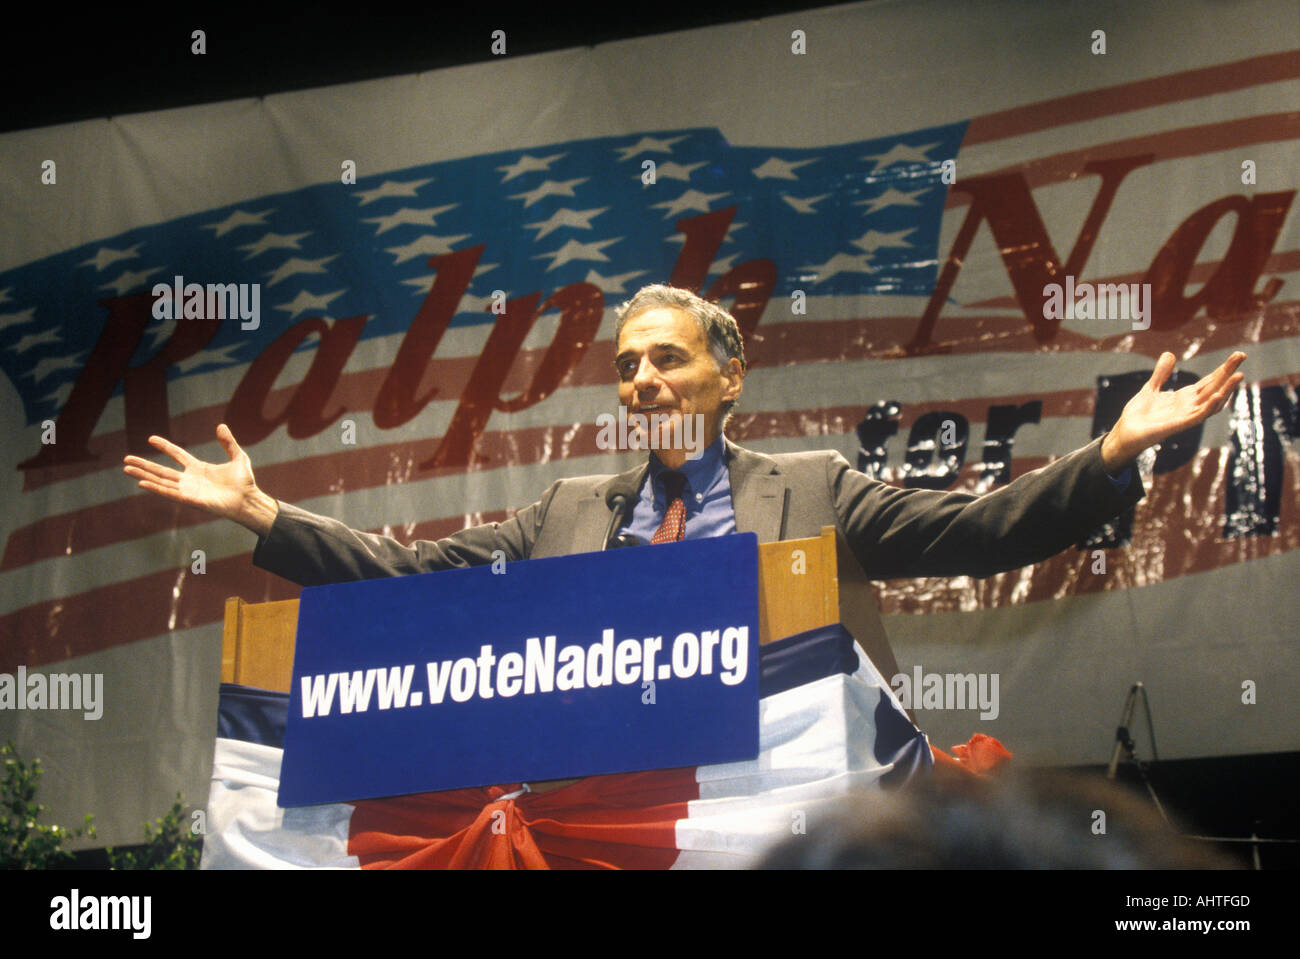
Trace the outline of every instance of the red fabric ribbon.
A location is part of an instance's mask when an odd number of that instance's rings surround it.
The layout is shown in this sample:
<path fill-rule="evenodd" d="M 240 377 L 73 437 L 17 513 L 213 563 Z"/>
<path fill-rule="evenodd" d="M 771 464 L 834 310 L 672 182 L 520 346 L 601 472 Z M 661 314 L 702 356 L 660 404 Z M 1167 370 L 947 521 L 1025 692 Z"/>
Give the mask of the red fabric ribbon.
<path fill-rule="evenodd" d="M 548 793 L 526 792 L 512 799 L 501 798 L 519 790 L 519 784 L 466 789 L 357 802 L 351 822 L 348 852 L 358 857 L 362 868 L 539 869 L 666 869 L 677 859 L 676 822 L 687 816 L 687 803 L 699 795 L 693 766 L 681 769 L 589 777 Z"/>
<path fill-rule="evenodd" d="M 937 747 L 931 747 L 936 766 L 936 773 L 953 772 L 983 778 L 995 773 L 1012 760 L 1012 755 L 996 738 L 978 733 L 972 736 L 967 743 L 952 746 L 952 756 Z"/>

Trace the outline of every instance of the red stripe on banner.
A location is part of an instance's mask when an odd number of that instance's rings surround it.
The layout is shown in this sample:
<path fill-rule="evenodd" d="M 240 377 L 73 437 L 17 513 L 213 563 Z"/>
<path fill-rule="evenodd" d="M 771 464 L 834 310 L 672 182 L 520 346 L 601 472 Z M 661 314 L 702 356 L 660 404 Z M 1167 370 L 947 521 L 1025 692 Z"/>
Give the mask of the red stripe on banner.
<path fill-rule="evenodd" d="M 172 504 L 149 493 L 44 518 L 12 531 L 7 542 L 0 571 L 9 571 L 41 560 L 75 554 L 172 529 L 182 529 L 212 521 L 209 515 Z M 431 456 L 439 439 L 370 447 L 257 468 L 262 486 L 286 502 L 297 502 L 345 490 L 352 491 L 392 485 L 394 463 L 416 463 Z M 871 401 L 897 397 L 864 397 L 863 405 L 735 414 L 728 434 L 740 443 L 783 437 L 851 434 Z M 596 453 L 596 426 L 579 427 L 543 427 L 505 432 L 489 431 L 478 446 L 488 461 L 519 466 Z M 1095 391 L 1080 389 L 1050 393 L 979 397 L 906 404 L 899 428 L 904 429 L 925 413 L 944 411 L 960 412 L 972 424 L 985 422 L 989 406 L 1042 401 L 1042 421 L 1056 417 L 1092 415 Z M 1222 324 L 1206 334 L 1205 351 L 1239 344 L 1240 332 Z M 1141 338 L 1152 358 L 1179 345 L 1179 334 L 1155 332 Z M 1273 312 L 1300 333 L 1300 304 L 1284 304 Z M 429 520 L 446 535 L 463 528 L 463 513 Z M 977 338 L 987 335 L 982 321 L 973 318 L 965 335 Z M 1261 386 L 1290 383 L 1295 374 L 1251 382 Z M 1016 462 L 1016 474 L 1035 467 Z M 430 476 L 453 471 L 429 471 Z M 1223 335 L 1227 343 L 1213 342 Z M 1273 333 L 1283 332 L 1273 323 Z"/>
<path fill-rule="evenodd" d="M 1062 328 L 1050 343 L 1038 342 L 1023 314 L 940 319 L 951 338 L 938 344 L 946 355 L 988 352 L 1096 352 L 1141 353 L 1156 359 L 1165 349 L 1186 356 L 1192 347 L 1202 353 L 1250 342 L 1262 342 L 1300 334 L 1300 301 L 1271 302 L 1262 309 L 1248 341 L 1234 325 L 1200 315 L 1172 331 L 1147 331 L 1139 338 L 1128 332 L 1095 338 Z M 751 368 L 845 361 L 915 358 L 904 349 L 913 339 L 920 319 L 916 316 L 885 316 L 814 322 L 774 322 L 760 326 L 746 349 Z M 121 459 L 128 451 L 124 429 L 96 435 L 93 448 L 100 459 L 92 463 L 24 470 L 24 492 L 103 470 L 119 471 Z M 215 428 L 226 416 L 225 405 L 213 405 L 171 417 L 171 440 L 186 448 L 212 442 Z M 342 375 L 331 398 L 352 411 L 369 410 L 386 369 L 380 368 Z M 607 364 L 589 359 L 592 349 L 564 382 L 565 386 L 614 385 L 615 379 Z M 592 445 L 577 446 L 578 439 L 565 439 L 573 427 L 547 427 L 550 449 L 565 451 L 558 455 L 536 460 L 501 459 L 503 463 L 548 462 L 578 449 L 594 451 L 595 426 L 588 427 Z M 297 389 L 297 385 L 273 391 L 268 406 L 271 410 L 283 408 Z M 544 349 L 521 354 L 519 365 L 523 371 L 542 359 Z M 458 364 L 469 360 L 434 361 L 426 378 L 446 372 L 439 363 Z M 501 447 L 486 434 L 480 442 L 489 457 Z M 383 447 L 386 451 L 409 450 L 421 441 L 408 441 Z M 431 456 L 440 438 L 425 441 L 422 458 Z M 422 471 L 425 476 L 462 472 L 460 468 Z M 1099 278 L 1093 282 L 1135 282 L 1132 278 Z M 1281 272 L 1283 264 L 1270 259 L 1267 272 Z M 1221 264 L 1199 264 L 1198 270 L 1216 271 Z M 150 448 L 141 454 L 166 460 Z M 392 462 L 409 463 L 409 451 Z M 6 550 L 5 564 L 15 563 Z M 982 301 L 968 306 L 978 307 L 994 301 Z"/>
<path fill-rule="evenodd" d="M 1280 274 L 1300 271 L 1300 249 L 1276 252 L 1268 258 L 1260 271 L 1261 275 Z M 1223 261 L 1197 263 L 1188 271 L 1187 285 L 1200 285 L 1208 281 L 1222 267 Z M 1017 304 L 1013 296 L 999 296 L 964 304 L 968 308 L 1016 308 Z M 1141 282 L 1146 274 L 1135 272 L 1127 274 L 1089 279 L 1088 282 L 1099 284 L 1128 284 Z"/>
<path fill-rule="evenodd" d="M 213 521 L 209 514 L 175 504 L 152 494 L 142 494 L 43 518 L 13 531 L 6 544 L 0 572 L 14 570 L 34 562 L 76 554 L 173 529 L 184 529 Z M 440 439 L 363 448 L 257 467 L 259 485 L 284 502 L 299 502 L 327 494 L 393 486 L 393 463 L 417 463 L 431 456 Z M 580 427 L 544 427 L 486 432 L 477 447 L 489 462 L 512 466 L 538 464 L 571 457 L 596 455 L 596 425 Z M 852 432 L 864 414 L 865 405 L 735 415 L 729 434 L 738 441 L 813 435 L 840 435 Z M 1093 391 L 1075 390 L 1046 394 L 972 398 L 940 402 L 908 404 L 903 426 L 932 409 L 959 412 L 972 423 L 983 423 L 990 405 L 1043 402 L 1042 418 L 1091 414 Z M 450 526 L 443 535 L 464 528 L 453 515 L 433 520 Z M 420 479 L 461 471 L 444 469 L 421 473 Z M 123 485 L 130 489 L 134 482 L 123 476 Z"/>
<path fill-rule="evenodd" d="M 1300 300 L 1269 305 L 1225 318 L 1212 318 L 1204 313 L 1171 330 L 1148 329 L 1140 334 L 1128 331 L 1096 339 L 1085 338 L 1063 328 L 1048 343 L 1039 343 L 1023 316 L 941 316 L 932 331 L 933 342 L 926 348 L 945 355 L 967 355 L 979 353 L 1051 353 L 1083 351 L 1113 356 L 1115 363 L 1142 355 L 1154 362 L 1165 350 L 1189 359 L 1201 354 L 1234 349 L 1248 350 L 1254 346 L 1300 335 Z M 901 345 L 878 355 L 902 359 L 911 358 Z M 918 321 L 911 320 L 913 330 L 918 329 Z"/>
<path fill-rule="evenodd" d="M 503 869 L 666 869 L 677 859 L 676 822 L 688 816 L 688 802 L 699 798 L 694 767 L 591 777 L 550 792 L 528 792 L 510 800 L 500 798 L 520 788 L 515 784 L 363 801 L 353 804 L 348 849 L 364 869 L 480 868 Z"/>
<path fill-rule="evenodd" d="M 36 603 L 0 617 L 0 673 L 22 664 L 30 667 L 98 652 L 169 632 L 222 621 L 225 598 L 235 594 L 256 602 L 297 597 L 299 588 L 250 566 L 248 553 L 208 563 L 204 575 L 191 574 L 187 549 L 183 565 L 132 580 L 88 590 L 65 597 Z"/>
<path fill-rule="evenodd" d="M 179 567 L 37 603 L 0 617 L 0 672 L 11 672 L 19 664 L 31 667 L 97 652 L 179 630 L 223 622 L 225 598 L 238 595 L 250 603 L 297 598 L 301 587 L 251 566 L 251 552 L 209 562 L 203 576 L 190 573 L 189 544 L 178 550 Z M 464 517 L 418 524 L 407 531 L 410 539 L 436 539 L 465 528 Z M 507 517 L 502 511 L 475 516 L 477 522 L 493 522 Z"/>
<path fill-rule="evenodd" d="M 1 572 L 43 559 L 73 554 L 174 529 L 182 529 L 213 521 L 212 515 L 159 499 L 155 494 L 135 490 L 135 481 L 123 475 L 124 492 L 136 492 L 135 496 L 45 518 L 11 532 L 0 567 Z M 259 486 L 278 499 L 297 503 L 314 497 L 398 485 L 395 475 L 415 473 L 416 464 L 432 456 L 442 438 L 436 438 L 350 449 L 255 467 Z M 495 466 L 517 465 L 596 453 L 596 426 L 585 427 L 580 445 L 563 441 L 573 433 L 571 428 L 546 427 L 484 434 L 476 449 Z M 463 473 L 459 467 L 420 471 L 419 479 Z M 527 459 L 512 459 L 522 451 Z M 154 458 L 162 462 L 166 458 L 156 452 Z M 447 532 L 464 528 L 463 522 Z"/>
<path fill-rule="evenodd" d="M 1195 69 L 1116 86 L 1074 94 L 981 116 L 970 120 L 962 146 L 979 144 L 1100 118 L 1293 79 L 1300 76 L 1300 51 L 1292 50 L 1250 58 L 1230 63 Z"/>
<path fill-rule="evenodd" d="M 159 455 L 151 448 L 142 451 L 128 448 L 125 429 L 105 431 L 94 436 L 92 452 L 100 458 L 94 462 L 25 470 L 23 490 L 27 491 L 105 469 L 118 469 L 123 456 L 130 452 L 146 455 Z M 342 408 L 341 416 L 348 412 L 369 411 L 389 370 L 387 365 L 366 370 L 345 373 L 338 378 L 329 396 L 330 410 Z M 172 435 L 167 438 L 183 446 L 213 442 L 216 426 L 228 416 L 226 403 L 201 408 L 171 416 Z M 438 383 L 438 398 L 455 398 L 463 393 L 480 356 L 431 358 L 421 384 Z M 264 417 L 272 421 L 281 416 L 301 384 L 297 383 L 269 391 L 263 410 Z M 595 375 L 589 357 L 584 357 L 565 381 L 568 386 L 584 383 L 583 377 Z M 520 371 L 530 370 L 540 363 L 545 350 L 521 351 L 515 363 Z M 615 382 L 612 365 L 602 381 Z"/>
<path fill-rule="evenodd" d="M 1263 143 L 1278 142 L 1300 138 L 1300 112 L 1286 112 L 1225 121 L 1090 145 L 1080 149 L 1037 158 L 981 174 L 985 177 L 1021 171 L 1030 189 L 1075 180 L 1088 162 L 1115 158 L 1153 155 L 1156 163 L 1205 155 Z M 959 182 L 956 188 L 948 192 L 944 211 L 969 205 L 971 196 L 961 190 Z"/>
<path fill-rule="evenodd" d="M 1171 330 L 1148 329 L 1139 334 L 1112 321 L 1095 321 L 1101 329 L 1121 327 L 1122 332 L 1093 338 L 1063 327 L 1047 343 L 1038 341 L 1023 313 L 1004 315 L 941 315 L 934 329 L 934 350 L 945 355 L 971 355 L 983 353 L 1058 353 L 1085 352 L 1120 357 L 1145 356 L 1154 361 L 1165 350 L 1183 356 L 1252 345 L 1300 335 L 1300 301 L 1276 302 L 1229 320 L 1211 318 L 1204 313 Z M 811 345 L 808 325 L 778 323 L 763 329 L 763 341 L 753 349 L 760 360 L 781 356 L 782 361 L 754 365 L 784 365 L 817 361 L 810 355 L 816 351 L 832 354 L 822 362 L 876 359 L 915 359 L 905 348 L 915 335 L 920 319 L 914 316 L 817 323 L 818 340 L 826 326 L 826 342 L 836 344 L 834 349 Z"/>
<path fill-rule="evenodd" d="M 997 172 L 1025 171 L 1027 184 L 1032 188 L 1074 179 L 1089 161 L 1153 154 L 1155 163 L 1183 159 L 1265 143 L 1280 142 L 1300 138 L 1300 110 L 1230 120 L 1167 131 L 1100 144 L 1041 158 Z"/>

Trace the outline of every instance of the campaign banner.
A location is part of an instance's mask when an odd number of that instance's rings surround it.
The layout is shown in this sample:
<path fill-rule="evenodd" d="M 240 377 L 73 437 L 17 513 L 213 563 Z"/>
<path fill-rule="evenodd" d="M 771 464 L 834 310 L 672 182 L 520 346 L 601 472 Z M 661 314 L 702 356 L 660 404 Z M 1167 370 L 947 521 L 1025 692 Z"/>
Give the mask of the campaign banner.
<path fill-rule="evenodd" d="M 759 752 L 758 695 L 757 537 L 751 533 L 571 556 L 305 589 L 301 600 L 278 804 L 285 807 L 526 781 L 751 760 Z"/>

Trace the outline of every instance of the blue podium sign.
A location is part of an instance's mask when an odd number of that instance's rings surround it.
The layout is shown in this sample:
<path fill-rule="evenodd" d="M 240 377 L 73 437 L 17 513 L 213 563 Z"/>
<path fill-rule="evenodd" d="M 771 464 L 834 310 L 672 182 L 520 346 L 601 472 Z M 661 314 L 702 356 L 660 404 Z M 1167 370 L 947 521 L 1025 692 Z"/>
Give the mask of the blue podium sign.
<path fill-rule="evenodd" d="M 758 682 L 757 539 L 753 533 L 739 535 L 304 589 L 301 600 L 278 805 L 294 806 L 495 784 L 747 760 L 758 756 Z"/>

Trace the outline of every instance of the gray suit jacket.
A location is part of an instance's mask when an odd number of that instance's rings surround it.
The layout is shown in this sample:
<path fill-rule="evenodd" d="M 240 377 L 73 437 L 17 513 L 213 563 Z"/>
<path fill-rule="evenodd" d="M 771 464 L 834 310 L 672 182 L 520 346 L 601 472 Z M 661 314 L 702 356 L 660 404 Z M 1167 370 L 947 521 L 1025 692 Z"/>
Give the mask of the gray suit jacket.
<path fill-rule="evenodd" d="M 865 476 L 834 451 L 765 455 L 725 442 L 737 532 L 755 532 L 760 542 L 817 536 L 825 525 L 837 525 L 870 578 L 966 575 L 981 577 L 1039 562 L 1079 541 L 1094 528 L 1140 500 L 1145 492 L 1135 470 L 1129 488 L 1121 494 L 1103 469 L 1099 440 L 984 496 L 893 487 Z M 606 499 L 612 490 L 625 489 L 634 496 L 649 466 L 645 463 L 623 474 L 574 478 L 555 482 L 539 500 L 507 521 L 470 528 L 438 541 L 420 541 L 408 546 L 390 538 L 352 530 L 342 523 L 283 503 L 269 533 L 259 540 L 253 562 L 304 587 L 491 563 L 498 549 L 508 561 L 600 550 L 612 511 Z"/>

